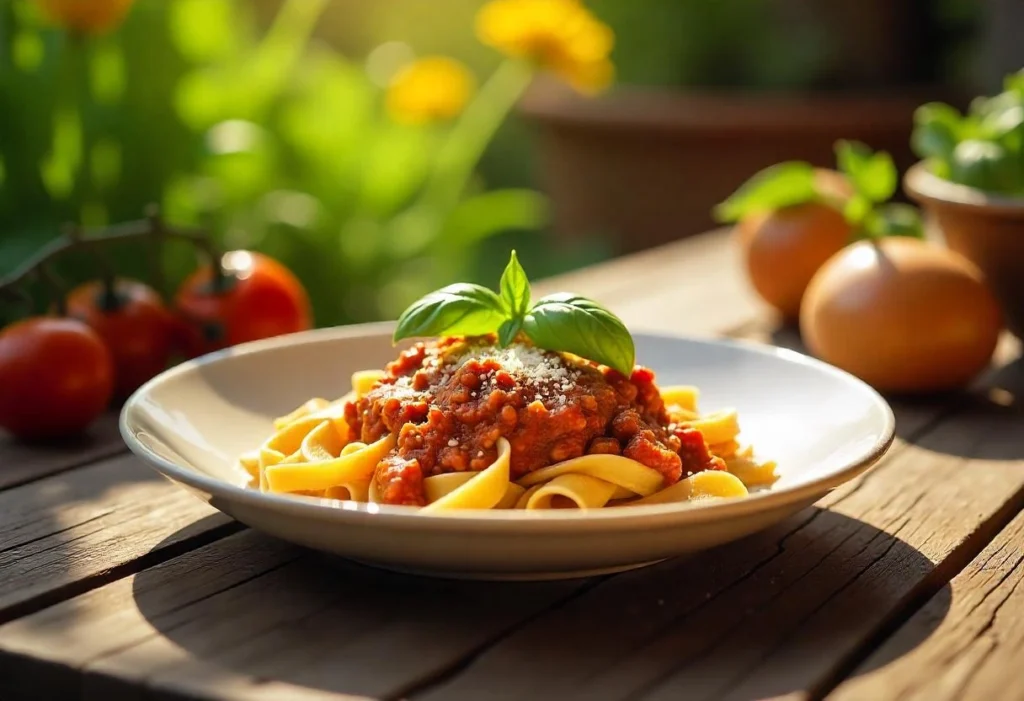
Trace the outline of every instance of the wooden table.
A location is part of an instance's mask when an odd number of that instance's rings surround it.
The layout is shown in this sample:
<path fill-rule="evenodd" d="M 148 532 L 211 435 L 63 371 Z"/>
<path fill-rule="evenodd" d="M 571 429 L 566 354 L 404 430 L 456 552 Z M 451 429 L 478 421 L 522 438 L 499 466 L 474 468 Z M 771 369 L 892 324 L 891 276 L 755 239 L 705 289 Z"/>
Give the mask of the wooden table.
<path fill-rule="evenodd" d="M 44 450 L 0 443 L 0 699 L 121 698 L 340 699 L 758 699 L 772 697 L 851 699 L 1024 699 L 1024 514 L 1024 422 L 1017 397 L 1024 389 L 1019 362 L 993 370 L 970 394 L 895 404 L 899 439 L 885 460 L 862 478 L 776 528 L 706 553 L 615 576 L 547 583 L 473 583 L 402 576 L 344 563 L 261 535 L 229 520 L 127 455 L 111 415 L 84 441 Z M 744 286 L 728 239 L 721 231 L 568 275 L 545 285 L 575 290 L 605 301 L 633 327 L 701 335 L 722 334 L 793 345 L 792 333 L 778 332 Z M 1004 363 L 1018 354 L 1009 338 L 997 355 Z"/>

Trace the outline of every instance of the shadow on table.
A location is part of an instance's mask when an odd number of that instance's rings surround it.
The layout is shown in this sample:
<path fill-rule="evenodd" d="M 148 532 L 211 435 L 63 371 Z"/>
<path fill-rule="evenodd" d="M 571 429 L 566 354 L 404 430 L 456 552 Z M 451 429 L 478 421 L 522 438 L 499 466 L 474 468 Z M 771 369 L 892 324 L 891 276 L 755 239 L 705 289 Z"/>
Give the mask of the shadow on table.
<path fill-rule="evenodd" d="M 950 604 L 949 586 L 938 591 L 932 562 L 909 544 L 865 523 L 834 512 L 813 507 L 766 531 L 709 551 L 614 576 L 584 580 L 525 583 L 457 581 L 393 574 L 292 546 L 248 530 L 180 558 L 193 558 L 194 566 L 175 569 L 174 561 L 138 573 L 133 584 L 134 601 L 150 626 L 189 654 L 149 677 L 155 686 L 189 684 L 198 669 L 205 683 L 264 684 L 283 683 L 312 689 L 378 697 L 586 699 L 655 695 L 661 698 L 759 698 L 831 684 L 836 676 L 847 675 L 908 612 L 933 595 L 936 627 Z M 284 562 L 240 576 L 249 561 L 273 548 L 284 549 Z M 920 629 L 904 648 L 911 649 L 934 628 Z"/>

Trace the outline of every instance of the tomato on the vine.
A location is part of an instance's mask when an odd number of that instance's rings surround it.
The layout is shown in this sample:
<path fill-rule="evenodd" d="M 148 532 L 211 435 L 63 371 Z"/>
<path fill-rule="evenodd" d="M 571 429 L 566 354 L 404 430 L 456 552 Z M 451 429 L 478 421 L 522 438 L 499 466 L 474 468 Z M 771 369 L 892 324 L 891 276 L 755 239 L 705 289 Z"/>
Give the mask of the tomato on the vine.
<path fill-rule="evenodd" d="M 139 281 L 118 278 L 110 287 L 99 280 L 76 287 L 67 298 L 67 314 L 84 322 L 94 329 L 107 345 L 113 357 L 115 368 L 115 391 L 118 397 L 125 397 L 167 367 L 173 349 L 175 328 L 172 317 L 156 291 Z"/>
<path fill-rule="evenodd" d="M 282 263 L 256 252 L 239 250 L 225 253 L 221 260 L 222 275 L 218 276 L 209 265 L 196 270 L 182 285 L 177 294 L 175 306 L 185 323 L 184 350 L 190 357 L 241 343 L 305 330 L 311 327 L 311 311 L 307 293 L 296 277 Z"/>
<path fill-rule="evenodd" d="M 34 440 L 64 436 L 81 432 L 108 407 L 113 392 L 114 374 L 112 357 L 104 342 L 87 324 L 75 319 L 51 317 L 34 317 L 13 324 L 0 332 L 0 426 L 20 438 Z"/>

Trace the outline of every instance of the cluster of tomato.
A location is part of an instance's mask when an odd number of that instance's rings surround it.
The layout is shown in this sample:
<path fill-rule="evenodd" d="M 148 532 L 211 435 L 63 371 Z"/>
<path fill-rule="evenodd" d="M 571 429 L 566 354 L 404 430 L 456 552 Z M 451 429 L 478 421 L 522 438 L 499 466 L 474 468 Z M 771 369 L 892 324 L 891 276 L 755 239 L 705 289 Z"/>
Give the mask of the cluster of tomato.
<path fill-rule="evenodd" d="M 17 322 L 0 331 L 0 426 L 21 439 L 36 440 L 69 435 L 83 430 L 108 408 L 112 400 L 122 399 L 165 368 L 174 357 L 192 357 L 240 343 L 300 331 L 311 327 L 310 303 L 303 286 L 287 268 L 265 255 L 247 251 L 226 252 L 217 271 L 211 266 L 200 267 L 181 286 L 170 309 L 152 287 L 134 280 L 117 280 L 110 284 L 91 282 L 74 289 L 66 299 L 67 316 L 37 316 Z"/>

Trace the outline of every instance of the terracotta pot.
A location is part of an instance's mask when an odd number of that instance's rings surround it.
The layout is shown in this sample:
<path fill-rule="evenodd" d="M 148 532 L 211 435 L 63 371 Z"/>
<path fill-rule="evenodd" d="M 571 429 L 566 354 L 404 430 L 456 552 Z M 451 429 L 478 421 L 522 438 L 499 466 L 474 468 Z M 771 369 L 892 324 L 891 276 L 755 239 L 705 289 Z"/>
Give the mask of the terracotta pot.
<path fill-rule="evenodd" d="M 1020 338 L 1024 338 L 1024 197 L 1011 197 L 987 194 L 979 190 L 942 179 L 932 174 L 921 162 L 908 169 L 904 179 L 904 187 L 909 197 L 922 206 L 928 227 L 940 234 L 949 248 L 965 256 L 981 270 L 1003 307 L 1009 328 Z"/>
<path fill-rule="evenodd" d="M 521 103 L 522 112 L 538 126 L 541 183 L 553 200 L 554 229 L 559 236 L 580 239 L 595 235 L 608 235 L 619 252 L 638 250 L 704 231 L 715 226 L 710 210 L 759 169 L 781 161 L 799 159 L 824 167 L 835 167 L 834 141 L 848 137 L 891 152 L 902 170 L 914 162 L 909 146 L 913 110 L 922 102 L 936 97 L 935 92 L 863 97 L 834 94 L 794 95 L 688 93 L 654 89 L 618 88 L 602 98 L 584 98 L 552 81 L 535 82 Z"/>

